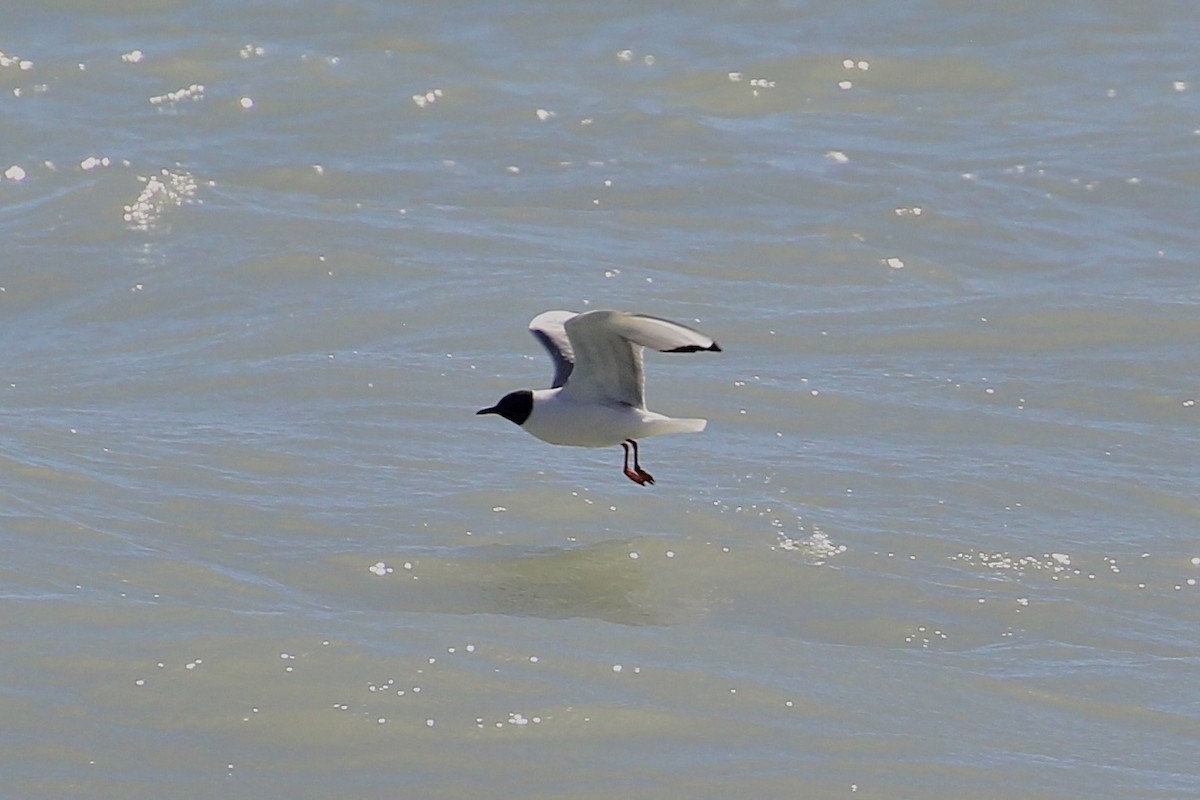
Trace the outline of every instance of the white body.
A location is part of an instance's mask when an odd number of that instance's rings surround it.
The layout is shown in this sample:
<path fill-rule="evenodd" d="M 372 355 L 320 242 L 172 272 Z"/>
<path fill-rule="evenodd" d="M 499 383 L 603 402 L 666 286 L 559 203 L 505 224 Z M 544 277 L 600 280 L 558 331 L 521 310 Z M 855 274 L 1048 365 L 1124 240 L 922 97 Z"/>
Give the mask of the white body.
<path fill-rule="evenodd" d="M 522 427 L 537 438 L 552 444 L 591 447 L 603 447 L 617 445 L 626 440 L 671 433 L 703 431 L 707 423 L 705 419 L 675 419 L 641 408 L 621 403 L 603 403 L 574 400 L 560 388 L 534 390 L 532 412 Z"/>
<path fill-rule="evenodd" d="M 702 419 L 674 419 L 647 409 L 645 400 L 643 352 L 646 347 L 671 354 L 722 350 L 708 335 L 666 319 L 609 310 L 596 310 L 577 314 L 571 311 L 555 310 L 541 313 L 530 322 L 529 329 L 550 354 L 555 370 L 552 388 L 510 392 L 495 405 L 475 413 L 501 415 L 540 440 L 557 445 L 592 447 L 624 446 L 626 450 L 625 475 L 642 486 L 654 479 L 638 465 L 637 440 L 654 435 L 703 431 L 708 423 Z M 632 446 L 633 468 L 627 460 Z"/>

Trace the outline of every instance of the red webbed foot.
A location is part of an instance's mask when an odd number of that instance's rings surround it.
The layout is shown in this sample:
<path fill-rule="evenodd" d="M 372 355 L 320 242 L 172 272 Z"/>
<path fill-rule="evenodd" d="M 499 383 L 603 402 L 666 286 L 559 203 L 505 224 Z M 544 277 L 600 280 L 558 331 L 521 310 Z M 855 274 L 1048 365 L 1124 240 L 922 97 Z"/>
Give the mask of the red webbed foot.
<path fill-rule="evenodd" d="M 638 446 L 635 440 L 630 439 L 621 443 L 625 453 L 624 470 L 624 474 L 632 481 L 640 485 L 653 485 L 655 481 L 652 475 L 641 468 L 638 462 Z M 634 464 L 632 470 L 629 465 L 629 457 L 631 445 L 633 452 Z"/>

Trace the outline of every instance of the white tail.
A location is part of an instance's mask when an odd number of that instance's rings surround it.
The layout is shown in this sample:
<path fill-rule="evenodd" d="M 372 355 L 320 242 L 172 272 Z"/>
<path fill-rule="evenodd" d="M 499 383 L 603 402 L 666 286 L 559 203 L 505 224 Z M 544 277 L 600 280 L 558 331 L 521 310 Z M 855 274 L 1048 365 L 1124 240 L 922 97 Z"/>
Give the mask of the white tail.
<path fill-rule="evenodd" d="M 707 420 L 691 418 L 680 419 L 670 418 L 665 418 L 651 422 L 651 435 L 702 431 L 706 428 Z"/>

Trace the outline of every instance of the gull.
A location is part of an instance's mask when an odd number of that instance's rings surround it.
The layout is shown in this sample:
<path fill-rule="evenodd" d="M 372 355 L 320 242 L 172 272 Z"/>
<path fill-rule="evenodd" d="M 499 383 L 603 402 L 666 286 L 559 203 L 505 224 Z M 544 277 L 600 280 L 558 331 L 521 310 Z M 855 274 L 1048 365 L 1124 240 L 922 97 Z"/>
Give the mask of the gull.
<path fill-rule="evenodd" d="M 645 408 L 643 353 L 645 347 L 668 353 L 721 352 L 721 348 L 711 337 L 691 328 L 662 318 L 611 310 L 574 311 L 550 310 L 533 317 L 528 328 L 549 353 L 555 366 L 552 388 L 514 391 L 504 396 L 496 405 L 475 412 L 502 416 L 538 438 L 551 444 L 602 448 L 619 444 L 624 448 L 624 475 L 639 485 L 654 484 L 654 478 L 639 466 L 638 439 L 648 436 L 705 430 L 707 420 L 671 418 Z M 628 463 L 632 448 L 633 466 Z"/>

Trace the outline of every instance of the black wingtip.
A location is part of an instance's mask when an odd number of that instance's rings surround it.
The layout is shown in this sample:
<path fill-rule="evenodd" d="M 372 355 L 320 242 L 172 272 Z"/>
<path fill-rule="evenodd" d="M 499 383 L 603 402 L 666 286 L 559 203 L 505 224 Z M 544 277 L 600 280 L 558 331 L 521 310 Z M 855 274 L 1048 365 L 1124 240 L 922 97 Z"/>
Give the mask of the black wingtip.
<path fill-rule="evenodd" d="M 710 346 L 687 345 L 662 352 L 675 353 L 688 353 L 705 351 L 722 352 L 722 348 L 714 341 Z"/>

